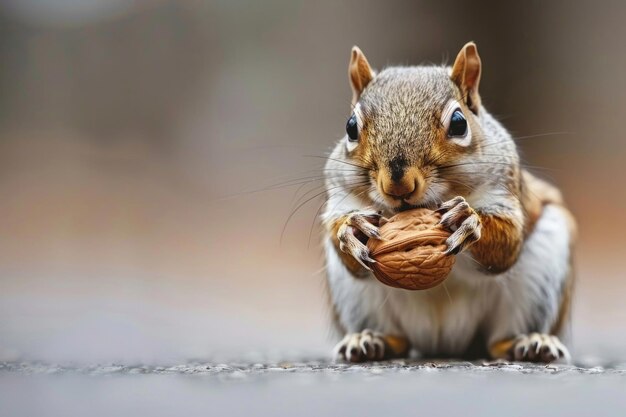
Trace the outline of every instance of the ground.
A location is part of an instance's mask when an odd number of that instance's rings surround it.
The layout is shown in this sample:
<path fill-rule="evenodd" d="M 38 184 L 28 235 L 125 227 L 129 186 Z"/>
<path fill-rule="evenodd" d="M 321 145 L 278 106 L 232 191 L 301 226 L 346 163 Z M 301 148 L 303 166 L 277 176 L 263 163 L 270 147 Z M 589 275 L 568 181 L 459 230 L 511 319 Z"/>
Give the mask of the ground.
<path fill-rule="evenodd" d="M 626 412 L 626 362 L 594 366 L 584 363 L 573 365 L 541 365 L 499 362 L 421 361 L 394 361 L 357 365 L 310 359 L 299 361 L 260 361 L 246 360 L 223 363 L 191 363 L 172 366 L 122 365 L 63 366 L 32 362 L 0 363 L 0 416 L 145 415 L 161 416 L 170 415 L 256 415 L 320 416 L 333 415 L 417 415 L 426 413 L 430 416 L 473 415 L 489 416 L 548 415 L 586 416 L 590 415 L 623 416 Z"/>

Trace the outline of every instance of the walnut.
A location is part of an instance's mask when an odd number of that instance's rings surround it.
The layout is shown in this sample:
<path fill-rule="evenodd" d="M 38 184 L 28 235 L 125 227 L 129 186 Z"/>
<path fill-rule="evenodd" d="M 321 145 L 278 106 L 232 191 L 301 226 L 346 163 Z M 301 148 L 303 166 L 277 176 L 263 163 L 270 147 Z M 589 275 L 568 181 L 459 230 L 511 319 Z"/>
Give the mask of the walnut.
<path fill-rule="evenodd" d="M 415 209 L 401 212 L 394 216 L 379 228 L 383 240 L 369 239 L 367 245 L 370 250 L 370 256 L 377 262 L 370 265 L 377 279 L 388 286 L 412 290 L 421 290 L 433 287 L 441 283 L 448 275 L 455 261 L 455 256 L 443 254 L 447 248 L 446 239 L 452 234 L 439 223 L 442 215 L 427 209 Z"/>

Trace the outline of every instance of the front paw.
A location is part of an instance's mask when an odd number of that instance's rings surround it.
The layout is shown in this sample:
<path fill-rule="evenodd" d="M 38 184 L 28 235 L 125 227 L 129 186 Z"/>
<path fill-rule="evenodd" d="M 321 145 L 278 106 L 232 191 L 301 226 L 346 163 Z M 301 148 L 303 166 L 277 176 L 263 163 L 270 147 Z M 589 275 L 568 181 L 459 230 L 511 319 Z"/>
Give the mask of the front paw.
<path fill-rule="evenodd" d="M 385 357 L 385 342 L 382 334 L 367 329 L 359 333 L 352 333 L 348 334 L 335 346 L 334 353 L 335 360 L 345 360 L 351 362 L 362 362 L 368 360 L 372 361 L 383 360 Z"/>
<path fill-rule="evenodd" d="M 463 197 L 458 196 L 441 204 L 436 211 L 442 215 L 440 223 L 453 234 L 446 240 L 447 247 L 446 254 L 457 254 L 468 247 L 473 243 L 480 239 L 481 233 L 481 223 L 479 215 L 472 209 Z"/>
<path fill-rule="evenodd" d="M 381 239 L 378 226 L 380 225 L 381 217 L 380 213 L 370 210 L 354 211 L 344 216 L 342 223 L 337 232 L 337 238 L 339 242 L 339 249 L 343 252 L 350 255 L 361 265 L 368 270 L 372 270 L 368 265 L 375 262 L 369 255 L 369 251 L 366 244 L 368 238 Z"/>

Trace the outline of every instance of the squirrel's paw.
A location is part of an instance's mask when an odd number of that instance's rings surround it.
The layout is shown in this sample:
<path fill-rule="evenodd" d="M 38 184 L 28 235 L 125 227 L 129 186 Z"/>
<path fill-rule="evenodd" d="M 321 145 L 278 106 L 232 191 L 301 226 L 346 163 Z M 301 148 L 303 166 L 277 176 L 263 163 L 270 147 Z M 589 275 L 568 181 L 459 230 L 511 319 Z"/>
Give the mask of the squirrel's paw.
<path fill-rule="evenodd" d="M 557 336 L 538 333 L 533 333 L 526 335 L 521 335 L 517 337 L 508 355 L 510 359 L 517 361 L 540 362 L 547 363 L 562 359 L 568 363 L 570 359 L 570 355 L 567 348 L 564 346 Z"/>
<path fill-rule="evenodd" d="M 479 215 L 472 209 L 463 197 L 458 196 L 441 204 L 436 211 L 442 214 L 440 223 L 446 228 L 452 232 L 451 236 L 446 240 L 447 246 L 446 254 L 457 254 L 474 242 L 480 239 L 481 233 L 481 223 Z"/>
<path fill-rule="evenodd" d="M 337 237 L 339 241 L 339 247 L 341 251 L 350 255 L 356 259 L 366 270 L 372 270 L 367 264 L 376 262 L 369 257 L 369 250 L 365 244 L 368 238 L 381 239 L 378 227 L 382 218 L 380 213 L 372 210 L 364 210 L 349 213 L 344 217 L 343 222 L 339 228 L 337 233 Z"/>
<path fill-rule="evenodd" d="M 345 360 L 351 362 L 362 362 L 368 360 L 372 361 L 383 360 L 385 357 L 385 342 L 382 334 L 367 329 L 359 333 L 351 333 L 346 335 L 334 348 L 334 360 Z"/>

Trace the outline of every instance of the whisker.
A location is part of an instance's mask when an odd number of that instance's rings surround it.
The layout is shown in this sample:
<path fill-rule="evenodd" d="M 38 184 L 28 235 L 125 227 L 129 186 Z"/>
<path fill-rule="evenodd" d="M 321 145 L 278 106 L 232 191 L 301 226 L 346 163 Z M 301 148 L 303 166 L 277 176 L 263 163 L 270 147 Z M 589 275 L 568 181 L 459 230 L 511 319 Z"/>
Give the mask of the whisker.
<path fill-rule="evenodd" d="M 219 198 L 218 201 L 223 201 L 246 195 L 254 194 L 262 192 L 277 190 L 279 189 L 305 185 L 316 182 L 334 178 L 339 179 L 344 179 L 359 178 L 364 176 L 364 174 L 356 173 L 358 174 L 347 175 L 343 174 L 331 175 L 327 175 L 321 174 L 317 176 L 313 176 L 293 179 L 284 181 L 261 188 L 232 194 Z"/>
<path fill-rule="evenodd" d="M 486 143 L 481 145 L 482 148 L 492 146 L 509 142 L 511 139 L 515 143 L 520 140 L 525 140 L 538 138 L 545 137 L 565 135 L 569 135 L 573 133 L 569 132 L 562 131 L 564 132 L 550 132 L 530 135 L 513 137 L 503 139 L 498 141 Z"/>
<path fill-rule="evenodd" d="M 307 246 L 309 249 L 311 240 L 313 228 L 321 210 L 329 201 L 333 197 L 341 193 L 343 191 L 341 190 L 337 192 L 335 192 L 332 196 L 328 196 L 325 201 L 321 204 L 316 213 L 313 219 L 310 230 Z M 358 188 L 364 185 L 359 185 L 348 191 L 346 194 L 330 211 L 334 211 L 339 204 L 340 204 L 351 194 Z M 354 196 L 358 198 L 361 195 L 366 191 L 368 191 L 368 187 L 366 189 L 359 193 Z"/>
<path fill-rule="evenodd" d="M 293 195 L 290 203 L 292 208 L 298 195 L 302 189 L 312 182 L 308 182 L 300 185 L 296 190 Z M 313 182 L 315 182 L 314 180 Z"/>
<path fill-rule="evenodd" d="M 354 163 L 339 159 L 327 156 L 313 155 L 304 155 L 304 157 L 317 158 L 335 161 L 341 163 L 342 163 L 369 171 L 370 167 L 364 166 Z"/>
<path fill-rule="evenodd" d="M 471 162 L 464 162 L 455 164 L 439 166 L 436 168 L 441 170 L 454 168 L 459 167 L 477 165 L 488 165 L 509 166 L 512 164 L 508 162 L 490 161 L 473 161 Z M 535 165 L 526 164 L 526 163 L 519 162 L 517 165 L 521 168 L 531 170 L 546 171 L 553 172 L 557 172 L 562 171 L 555 168 L 543 167 Z"/>
<path fill-rule="evenodd" d="M 282 244 L 283 237 L 287 227 L 290 221 L 300 208 L 301 208 L 306 204 L 316 198 L 333 189 L 334 189 L 346 186 L 344 184 L 332 187 L 331 187 L 320 192 L 307 199 L 298 205 L 291 213 L 288 217 L 282 229 L 280 237 L 280 244 Z M 362 184 L 350 184 L 353 186 L 364 185 L 368 183 L 366 181 Z"/>
<path fill-rule="evenodd" d="M 443 184 L 443 182 L 449 182 L 454 183 L 460 185 L 469 189 L 473 192 L 476 192 L 477 190 L 476 188 L 470 185 L 465 182 L 458 180 L 446 178 L 437 178 L 442 181 L 437 181 L 437 179 L 433 179 L 433 184 Z"/>
<path fill-rule="evenodd" d="M 305 197 L 315 190 L 317 190 L 323 187 L 326 187 L 326 183 L 319 185 L 308 191 L 298 198 L 298 202 L 296 202 L 296 204 L 303 198 Z M 356 175 L 358 176 L 344 177 L 342 179 L 352 180 L 353 181 L 364 180 L 369 177 L 364 176 L 360 176 Z M 351 185 L 351 184 L 347 182 L 343 185 Z M 341 184 L 336 184 L 339 185 Z"/>

